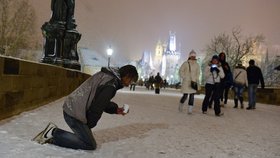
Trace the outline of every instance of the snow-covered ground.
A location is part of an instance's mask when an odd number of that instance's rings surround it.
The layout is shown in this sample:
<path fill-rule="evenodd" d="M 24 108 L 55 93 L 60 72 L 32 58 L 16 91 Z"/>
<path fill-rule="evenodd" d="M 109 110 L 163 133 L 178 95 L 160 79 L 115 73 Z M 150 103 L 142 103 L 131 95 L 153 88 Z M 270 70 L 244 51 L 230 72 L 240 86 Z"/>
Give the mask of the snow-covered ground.
<path fill-rule="evenodd" d="M 70 130 L 64 121 L 62 115 L 62 106 L 64 98 L 58 100 L 37 109 L 23 113 L 20 115 L 0 122 L 0 158 L 42 158 L 46 157 L 50 158 L 76 158 L 78 157 L 89 158 L 95 157 L 102 158 L 191 158 L 280 158 L 280 106 L 257 104 L 257 109 L 252 111 L 241 109 L 233 109 L 233 102 L 230 100 L 227 106 L 221 110 L 226 114 L 221 117 L 215 117 L 213 109 L 210 109 L 206 115 L 201 113 L 201 103 L 204 95 L 196 95 L 194 111 L 192 115 L 188 115 L 185 107 L 183 113 L 179 113 L 177 109 L 179 100 L 181 95 L 178 91 L 170 90 L 162 90 L 160 95 L 156 95 L 153 91 L 148 91 L 142 88 L 136 87 L 136 91 L 130 91 L 126 88 L 118 92 L 114 100 L 121 105 L 125 103 L 130 104 L 130 112 L 127 116 L 112 115 L 104 113 L 97 126 L 92 130 L 97 141 L 98 145 L 98 149 L 94 151 L 73 150 L 59 147 L 47 144 L 41 145 L 31 141 L 32 138 L 46 126 L 49 121 L 53 122 L 62 128 Z"/>

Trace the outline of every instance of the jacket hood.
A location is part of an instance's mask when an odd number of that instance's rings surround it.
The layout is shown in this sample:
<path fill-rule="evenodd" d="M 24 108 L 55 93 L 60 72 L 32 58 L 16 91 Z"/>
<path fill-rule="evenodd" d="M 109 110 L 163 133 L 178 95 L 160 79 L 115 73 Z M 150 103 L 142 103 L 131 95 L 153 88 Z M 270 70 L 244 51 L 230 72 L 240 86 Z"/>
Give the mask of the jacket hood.
<path fill-rule="evenodd" d="M 244 66 L 240 65 L 239 65 L 234 68 L 237 68 L 246 70 L 246 68 Z"/>
<path fill-rule="evenodd" d="M 226 62 L 226 54 L 223 52 L 222 51 L 219 55 L 220 62 Z M 222 55 L 224 55 L 224 59 L 221 58 Z"/>
<path fill-rule="evenodd" d="M 121 80 L 120 74 L 119 72 L 119 68 L 115 68 L 111 67 L 107 68 L 109 67 L 102 67 L 101 70 L 101 72 L 103 72 L 112 76 L 115 78 L 116 78 L 117 82 L 116 88 L 119 89 L 123 88 L 123 86 Z"/>
<path fill-rule="evenodd" d="M 118 68 L 114 68 L 110 67 L 109 68 L 105 67 L 102 67 L 101 70 L 101 72 L 103 72 L 107 74 L 109 74 L 115 77 L 119 80 L 121 80 L 120 74 L 119 73 L 119 69 Z"/>

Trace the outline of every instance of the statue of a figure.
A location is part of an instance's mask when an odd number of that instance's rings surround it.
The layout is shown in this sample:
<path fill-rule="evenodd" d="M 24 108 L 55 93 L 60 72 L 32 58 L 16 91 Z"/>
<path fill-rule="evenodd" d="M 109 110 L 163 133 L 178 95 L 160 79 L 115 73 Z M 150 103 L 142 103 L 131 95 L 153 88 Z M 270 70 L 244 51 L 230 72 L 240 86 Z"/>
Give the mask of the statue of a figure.
<path fill-rule="evenodd" d="M 75 1 L 73 0 L 52 0 L 51 5 L 52 12 L 52 16 L 50 20 L 50 23 L 53 23 L 59 21 L 66 22 L 66 29 L 71 30 L 76 28 L 76 26 L 74 16 Z"/>
<path fill-rule="evenodd" d="M 74 16 L 75 0 L 52 0 L 51 5 L 52 15 L 50 21 L 45 23 L 42 27 L 43 36 L 45 37 L 44 50 L 44 56 L 41 62 L 51 63 L 59 65 L 62 65 L 66 67 L 73 67 L 77 67 L 70 64 L 78 64 L 78 68 L 79 66 L 78 61 L 79 59 L 77 51 L 77 44 L 81 37 L 81 34 L 76 31 L 76 26 Z"/>

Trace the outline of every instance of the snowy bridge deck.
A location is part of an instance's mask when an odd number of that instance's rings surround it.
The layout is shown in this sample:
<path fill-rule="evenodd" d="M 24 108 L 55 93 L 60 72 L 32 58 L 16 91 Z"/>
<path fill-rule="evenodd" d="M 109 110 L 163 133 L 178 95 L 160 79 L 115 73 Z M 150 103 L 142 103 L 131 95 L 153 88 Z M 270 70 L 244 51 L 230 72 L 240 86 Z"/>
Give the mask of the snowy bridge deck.
<path fill-rule="evenodd" d="M 210 109 L 207 115 L 201 114 L 201 103 L 204 96 L 196 94 L 194 112 L 192 115 L 188 115 L 185 108 L 183 113 L 179 113 L 177 110 L 178 103 L 181 96 L 179 92 L 165 90 L 159 95 L 155 95 L 153 91 L 147 91 L 143 89 L 136 88 L 134 92 L 125 89 L 118 92 L 114 100 L 121 105 L 125 103 L 129 104 L 131 108 L 130 113 L 126 116 L 109 115 L 104 113 L 96 128 L 92 130 L 99 146 L 96 151 L 90 151 L 74 150 L 62 148 L 51 145 L 40 145 L 30 141 L 32 137 L 45 127 L 48 122 L 53 122 L 63 129 L 69 129 L 63 119 L 62 114 L 62 108 L 63 98 L 39 108 L 0 122 L 0 158 L 11 158 L 22 157 L 20 158 L 59 157 L 91 157 L 122 158 L 126 157 L 141 158 L 145 157 L 154 158 L 163 157 L 167 158 L 171 157 L 178 158 L 184 157 L 209 158 L 241 157 L 242 158 L 280 158 L 280 107 L 271 105 L 257 104 L 257 109 L 253 111 L 238 109 L 233 109 L 233 102 L 230 100 L 228 106 L 222 109 L 225 114 L 223 117 L 215 117 L 213 109 Z"/>

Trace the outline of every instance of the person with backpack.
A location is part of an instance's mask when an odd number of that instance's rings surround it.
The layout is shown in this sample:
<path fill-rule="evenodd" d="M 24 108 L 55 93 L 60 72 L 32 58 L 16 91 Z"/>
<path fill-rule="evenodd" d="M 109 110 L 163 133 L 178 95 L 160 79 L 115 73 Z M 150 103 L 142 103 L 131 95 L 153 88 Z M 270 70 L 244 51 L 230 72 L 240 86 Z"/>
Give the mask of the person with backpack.
<path fill-rule="evenodd" d="M 243 100 L 243 92 L 245 88 L 246 87 L 248 86 L 247 75 L 246 69 L 242 64 L 242 62 L 239 62 L 237 66 L 235 68 L 233 72 L 233 80 L 234 98 L 234 108 L 238 108 L 238 101 L 240 102 L 240 106 L 243 110 L 244 107 Z"/>

